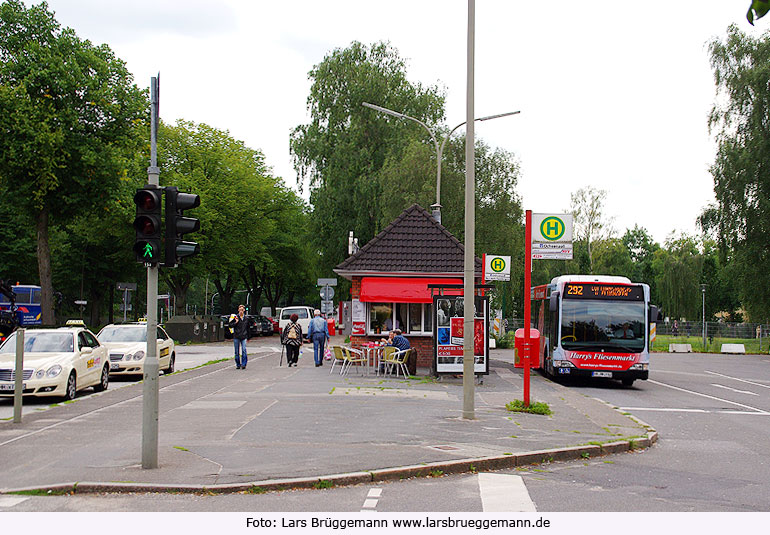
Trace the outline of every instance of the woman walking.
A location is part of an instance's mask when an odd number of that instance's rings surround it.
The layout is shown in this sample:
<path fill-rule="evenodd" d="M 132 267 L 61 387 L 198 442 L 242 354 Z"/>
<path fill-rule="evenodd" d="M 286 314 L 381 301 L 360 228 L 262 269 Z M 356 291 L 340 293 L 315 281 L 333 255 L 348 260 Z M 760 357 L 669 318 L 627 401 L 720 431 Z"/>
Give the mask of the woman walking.
<path fill-rule="evenodd" d="M 281 342 L 286 348 L 288 367 L 297 366 L 300 348 L 302 344 L 302 329 L 298 322 L 298 315 L 293 313 L 290 317 L 290 321 L 283 330 L 281 337 Z"/>

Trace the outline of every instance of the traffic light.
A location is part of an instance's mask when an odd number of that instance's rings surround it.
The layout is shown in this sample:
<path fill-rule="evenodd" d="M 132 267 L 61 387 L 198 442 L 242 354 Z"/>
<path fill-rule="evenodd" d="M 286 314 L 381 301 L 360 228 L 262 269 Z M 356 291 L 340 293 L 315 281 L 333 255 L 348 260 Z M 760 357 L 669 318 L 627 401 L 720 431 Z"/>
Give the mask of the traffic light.
<path fill-rule="evenodd" d="M 180 193 L 176 187 L 165 187 L 165 256 L 164 267 L 175 267 L 181 258 L 199 253 L 199 245 L 195 242 L 183 241 L 182 236 L 199 230 L 200 224 L 198 219 L 183 216 L 183 211 L 200 206 L 200 198 L 197 194 L 187 193 Z"/>
<path fill-rule="evenodd" d="M 147 264 L 156 264 L 160 261 L 161 243 L 161 204 L 162 188 L 149 184 L 137 190 L 133 200 L 136 206 L 136 216 L 133 224 L 136 234 L 134 249 L 137 261 Z"/>

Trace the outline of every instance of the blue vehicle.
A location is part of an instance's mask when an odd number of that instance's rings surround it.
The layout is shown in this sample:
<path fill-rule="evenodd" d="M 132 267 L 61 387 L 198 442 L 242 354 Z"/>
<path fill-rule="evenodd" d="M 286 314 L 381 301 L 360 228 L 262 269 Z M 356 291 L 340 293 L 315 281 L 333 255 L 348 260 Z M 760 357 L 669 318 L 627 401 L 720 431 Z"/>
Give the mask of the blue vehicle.
<path fill-rule="evenodd" d="M 42 324 L 41 297 L 41 290 L 40 286 L 30 285 L 16 285 L 12 286 L 4 281 L 0 290 L 0 311 L 5 313 L 2 315 L 10 321 L 9 314 L 15 320 L 16 326 L 33 326 Z"/>

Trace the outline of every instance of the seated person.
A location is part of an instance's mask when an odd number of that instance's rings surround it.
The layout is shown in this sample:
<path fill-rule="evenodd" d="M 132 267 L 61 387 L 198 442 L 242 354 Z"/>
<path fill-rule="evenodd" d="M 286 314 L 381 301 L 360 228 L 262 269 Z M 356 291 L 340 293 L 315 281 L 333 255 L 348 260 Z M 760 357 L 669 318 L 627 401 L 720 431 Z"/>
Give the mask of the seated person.
<path fill-rule="evenodd" d="M 386 343 L 386 345 L 392 346 L 396 347 L 399 351 L 410 349 L 410 344 L 406 337 L 404 337 L 400 329 L 396 329 L 391 332 L 391 336 Z"/>

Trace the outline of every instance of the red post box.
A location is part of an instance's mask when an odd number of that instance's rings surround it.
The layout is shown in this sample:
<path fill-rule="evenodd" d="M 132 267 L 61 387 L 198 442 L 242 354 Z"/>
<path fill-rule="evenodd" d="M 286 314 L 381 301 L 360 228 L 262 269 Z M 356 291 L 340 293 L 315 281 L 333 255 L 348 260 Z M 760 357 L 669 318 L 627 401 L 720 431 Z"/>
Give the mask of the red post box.
<path fill-rule="evenodd" d="M 327 319 L 327 324 L 330 337 L 335 335 L 335 321 L 332 317 Z"/>
<path fill-rule="evenodd" d="M 516 368 L 524 368 L 524 352 L 528 350 L 530 368 L 539 366 L 538 355 L 538 351 L 540 344 L 540 332 L 536 329 L 530 327 L 530 333 L 529 348 L 525 348 L 525 330 L 522 328 L 515 330 L 515 357 L 514 364 Z"/>

